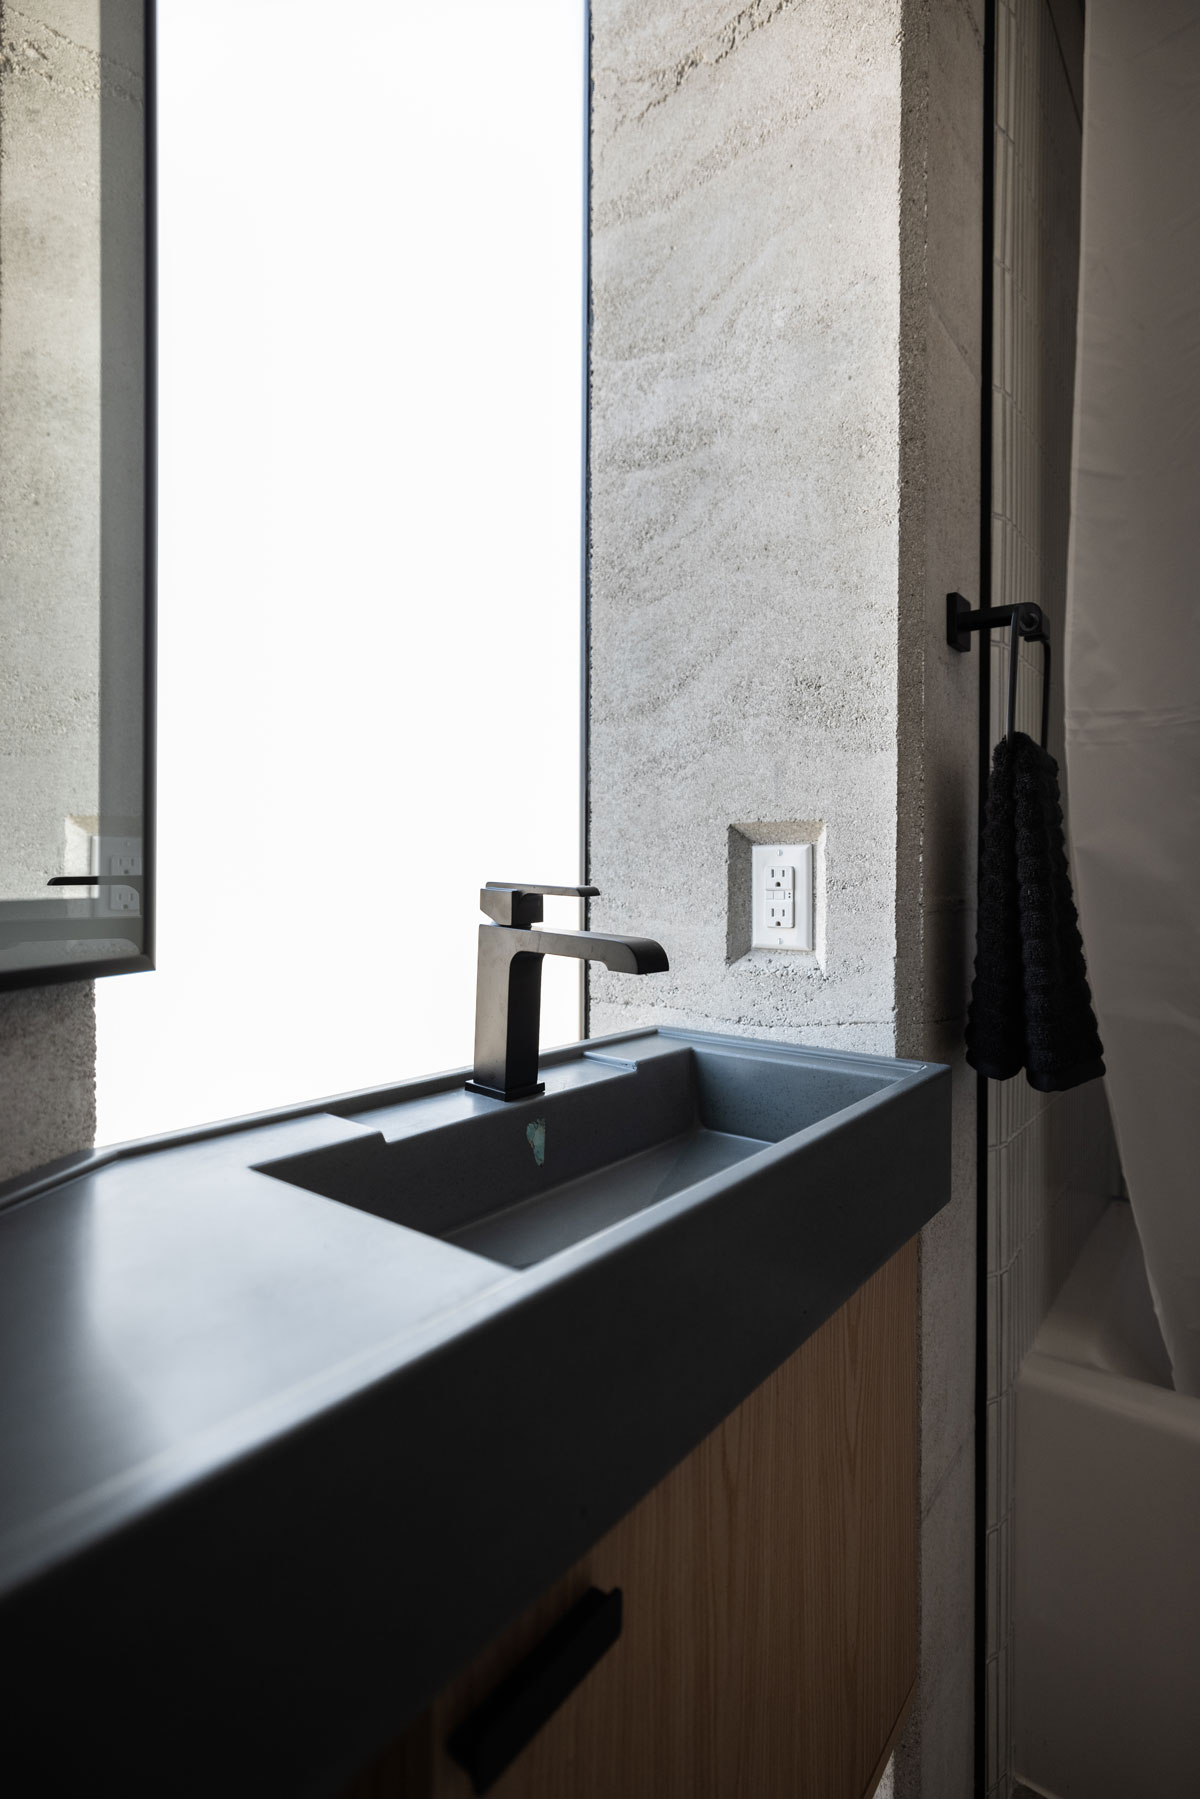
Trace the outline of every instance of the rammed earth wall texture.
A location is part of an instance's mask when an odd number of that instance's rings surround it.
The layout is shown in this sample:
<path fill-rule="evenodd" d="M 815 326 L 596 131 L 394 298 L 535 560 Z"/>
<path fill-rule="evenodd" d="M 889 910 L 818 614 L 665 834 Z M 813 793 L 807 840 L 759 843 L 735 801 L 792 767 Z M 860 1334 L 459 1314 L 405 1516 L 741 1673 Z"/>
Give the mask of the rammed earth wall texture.
<path fill-rule="evenodd" d="M 0 994 L 0 1182 L 92 1145 L 95 1133 L 95 1012 L 93 983 L 72 983 Z"/>

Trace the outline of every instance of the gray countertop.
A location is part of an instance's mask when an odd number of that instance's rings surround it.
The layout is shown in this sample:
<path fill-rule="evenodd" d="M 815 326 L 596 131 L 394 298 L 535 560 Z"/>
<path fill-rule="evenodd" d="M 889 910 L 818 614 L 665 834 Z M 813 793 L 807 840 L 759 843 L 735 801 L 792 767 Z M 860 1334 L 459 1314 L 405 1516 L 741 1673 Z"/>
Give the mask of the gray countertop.
<path fill-rule="evenodd" d="M 646 1032 L 577 1047 L 543 1058 L 548 1103 L 681 1048 L 716 1045 L 740 1061 L 875 1071 L 877 1091 L 835 1116 L 528 1268 L 516 1268 L 275 1177 L 261 1165 L 445 1127 L 495 1111 L 498 1103 L 462 1092 L 460 1073 L 101 1156 L 9 1194 L 0 1216 L 0 1610 L 8 1702 L 0 1732 L 2 1765 L 40 1769 L 33 1792 L 80 1792 L 104 1769 L 123 1793 L 329 1793 L 426 1702 L 452 1674 L 646 1492 L 944 1203 L 948 1193 L 948 1082 L 942 1069 L 686 1034 Z M 805 1180 L 839 1203 L 796 1204 L 795 1151 L 803 1138 Z M 70 1715 L 70 1746 L 45 1759 L 47 1737 Z M 535 1102 L 503 1109 L 520 1124 Z"/>

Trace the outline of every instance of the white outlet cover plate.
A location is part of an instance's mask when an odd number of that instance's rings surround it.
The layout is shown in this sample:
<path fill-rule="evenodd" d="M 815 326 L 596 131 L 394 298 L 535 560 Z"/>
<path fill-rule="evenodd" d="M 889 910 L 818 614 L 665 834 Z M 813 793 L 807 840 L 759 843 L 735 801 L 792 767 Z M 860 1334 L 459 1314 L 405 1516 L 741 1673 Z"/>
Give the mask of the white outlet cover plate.
<path fill-rule="evenodd" d="M 752 844 L 752 947 L 757 949 L 813 952 L 813 844 L 807 843 L 798 845 Z M 770 871 L 781 866 L 794 870 L 795 923 L 792 929 L 772 928 L 767 921 L 767 902 L 771 892 Z"/>

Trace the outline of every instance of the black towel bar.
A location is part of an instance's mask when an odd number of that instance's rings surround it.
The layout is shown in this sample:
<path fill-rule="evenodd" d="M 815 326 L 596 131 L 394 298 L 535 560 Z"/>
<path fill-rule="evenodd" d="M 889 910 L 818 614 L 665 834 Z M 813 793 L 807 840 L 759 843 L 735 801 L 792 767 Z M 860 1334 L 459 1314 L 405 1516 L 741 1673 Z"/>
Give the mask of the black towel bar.
<path fill-rule="evenodd" d="M 969 602 L 961 593 L 954 592 L 947 594 L 947 641 L 949 646 L 961 652 L 969 652 L 971 647 L 971 633 L 1013 623 L 1014 617 L 1018 617 L 1021 635 L 1038 641 L 1046 628 L 1044 615 L 1040 606 L 1033 603 L 1009 605 L 972 610 Z"/>
<path fill-rule="evenodd" d="M 954 592 L 947 594 L 947 641 L 950 647 L 961 652 L 970 652 L 971 633 L 1007 624 L 1010 629 L 1007 716 L 1007 734 L 1011 737 L 1015 728 L 1016 700 L 1020 638 L 1043 645 L 1042 713 L 1040 740 L 1043 750 L 1047 742 L 1051 670 L 1051 648 L 1045 616 L 1040 606 L 1034 603 L 983 608 L 974 611 L 961 593 Z"/>

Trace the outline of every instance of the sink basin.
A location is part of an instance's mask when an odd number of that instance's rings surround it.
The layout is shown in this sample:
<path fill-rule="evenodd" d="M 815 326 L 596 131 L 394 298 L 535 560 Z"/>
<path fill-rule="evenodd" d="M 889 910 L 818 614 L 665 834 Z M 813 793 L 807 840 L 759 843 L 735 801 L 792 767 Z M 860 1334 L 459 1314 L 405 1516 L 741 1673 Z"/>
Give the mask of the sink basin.
<path fill-rule="evenodd" d="M 748 1048 L 712 1047 L 657 1038 L 634 1060 L 592 1051 L 548 1081 L 546 1093 L 518 1104 L 447 1093 L 437 1103 L 419 1102 L 392 1121 L 392 1131 L 257 1164 L 259 1171 L 516 1269 L 526 1268 L 735 1168 L 771 1146 L 850 1108 L 890 1085 L 896 1076 L 828 1065 L 824 1060 L 792 1061 Z"/>

